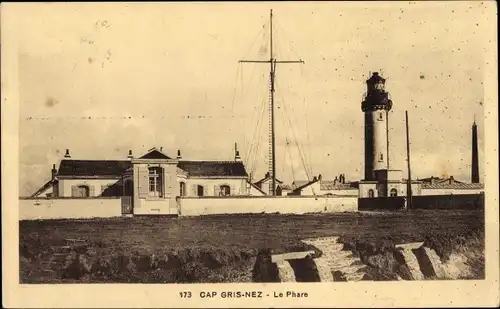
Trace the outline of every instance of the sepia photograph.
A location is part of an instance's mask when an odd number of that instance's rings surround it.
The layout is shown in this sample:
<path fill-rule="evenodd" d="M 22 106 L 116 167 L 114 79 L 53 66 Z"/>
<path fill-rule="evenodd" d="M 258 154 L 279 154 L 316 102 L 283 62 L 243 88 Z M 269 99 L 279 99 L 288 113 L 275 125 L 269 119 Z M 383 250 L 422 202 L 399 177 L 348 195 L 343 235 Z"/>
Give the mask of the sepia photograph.
<path fill-rule="evenodd" d="M 305 299 L 322 285 L 294 286 L 286 290 L 256 289 L 261 284 L 327 283 L 334 287 L 370 283 L 455 282 L 498 280 L 498 231 L 491 239 L 495 256 L 489 259 L 486 241 L 487 223 L 498 229 L 498 177 L 497 162 L 497 98 L 485 84 L 496 89 L 496 65 L 485 60 L 496 44 L 489 32 L 497 20 L 489 2 L 359 2 L 156 3 L 152 4 L 45 3 L 2 6 L 2 89 L 7 83 L 8 68 L 15 67 L 15 114 L 1 116 L 17 126 L 16 144 L 7 146 L 2 127 L 2 170 L 5 164 L 4 153 L 15 147 L 17 177 L 9 180 L 17 193 L 13 203 L 16 239 L 10 249 L 18 251 L 15 284 L 31 287 L 69 287 L 114 284 L 166 284 L 181 288 L 174 299 L 238 299 L 243 305 L 246 298 Z M 5 64 L 5 23 L 15 30 L 15 61 Z M 215 284 L 245 284 L 255 285 L 254 290 L 233 285 L 220 293 Z M 494 285 L 487 299 L 499 301 Z M 186 288 L 193 285 L 203 287 L 200 293 Z M 490 278 L 488 268 L 497 272 Z"/>

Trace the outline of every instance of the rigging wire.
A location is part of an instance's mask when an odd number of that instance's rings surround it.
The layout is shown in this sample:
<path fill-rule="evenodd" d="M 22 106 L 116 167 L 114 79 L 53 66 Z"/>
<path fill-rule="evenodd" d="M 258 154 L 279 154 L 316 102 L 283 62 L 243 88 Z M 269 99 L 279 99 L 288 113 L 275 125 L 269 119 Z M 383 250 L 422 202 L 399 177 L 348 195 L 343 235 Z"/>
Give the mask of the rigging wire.
<path fill-rule="evenodd" d="M 266 31 L 265 31 L 268 26 L 269 21 L 268 23 L 268 21 L 264 23 L 261 28 L 257 35 L 248 49 L 243 55 L 244 58 L 243 59 L 249 54 L 250 50 L 254 47 L 255 43 L 259 40 L 259 38 L 263 35 L 265 39 L 266 33 Z"/>
<path fill-rule="evenodd" d="M 300 149 L 298 150 L 302 152 L 303 159 L 306 163 L 308 165 L 303 167 L 310 170 L 307 171 L 312 175 L 311 153 L 310 148 L 309 134 L 307 124 L 307 105 L 306 108 L 306 134 L 307 144 L 309 155 L 307 156 L 305 155 L 305 151 Z M 282 56 L 281 54 L 282 48 L 280 39 L 281 35 L 277 35 L 277 50 L 279 51 L 279 55 Z M 277 27 L 279 34 L 283 34 L 283 37 L 288 38 L 278 21 Z M 298 99 L 302 99 L 303 103 L 305 103 L 305 98 L 299 98 L 297 94 L 293 91 L 289 91 Z M 293 45 L 289 44 L 289 50 L 294 53 Z M 294 113 L 294 120 L 298 123 L 297 119 Z M 301 78 L 303 72 L 301 65 Z M 294 106 L 290 107 L 295 111 Z M 283 105 L 286 102 L 282 101 Z M 297 140 L 296 142 L 297 146 L 298 144 Z M 282 98 L 282 94 L 280 93 L 280 94 Z M 297 58 L 301 58 L 297 56 Z M 276 84 L 276 88 L 278 88 L 277 86 Z M 276 81 L 275 82 L 277 85 Z"/>
<path fill-rule="evenodd" d="M 257 135 L 259 124 L 262 119 L 262 115 L 263 111 L 261 110 L 265 108 L 264 103 L 261 103 L 260 108 L 261 109 L 254 109 L 254 111 L 251 124 L 254 124 L 257 120 L 257 124 L 255 127 L 255 131 L 253 132 L 252 139 L 250 145 L 250 146 L 247 150 L 247 157 L 250 158 L 252 154 L 252 152 Z M 260 101 L 260 92 L 258 92 L 257 95 L 257 101 Z M 261 74 L 261 78 L 259 80 L 259 84 L 262 78 L 263 80 L 263 74 Z M 259 117 L 260 114 L 261 116 Z"/>
<path fill-rule="evenodd" d="M 235 84 L 233 89 L 233 93 L 231 107 L 230 112 L 232 116 L 234 113 L 234 109 L 236 96 L 236 92 L 238 85 L 238 78 L 240 74 L 240 71 L 242 67 L 240 63 L 238 63 L 236 71 L 235 82 Z M 229 130 L 234 127 L 234 120 L 235 119 L 231 118 L 230 123 Z M 247 143 L 246 142 L 245 135 L 243 135 L 243 144 Z M 231 155 L 228 157 L 230 158 L 233 156 Z M 236 155 L 236 153 L 233 154 Z"/>
<path fill-rule="evenodd" d="M 298 142 L 298 141 L 292 122 L 288 111 L 284 100 L 285 99 L 281 98 L 284 104 L 283 103 L 284 108 L 284 112 L 287 116 L 295 142 L 296 145 L 299 153 L 299 156 L 302 162 L 303 167 L 304 167 L 308 180 L 310 180 L 310 174 L 308 170 L 307 164 L 305 161 L 305 159 L 301 148 Z"/>
<path fill-rule="evenodd" d="M 257 167 L 257 161 L 260 148 L 263 134 L 263 125 L 264 121 L 261 121 L 260 124 L 258 140 L 255 150 L 255 154 L 253 158 L 254 159 L 251 168 L 251 172 L 254 173 Z M 263 100 L 262 109 L 261 119 L 264 119 L 265 115 L 266 107 L 266 100 Z"/>
<path fill-rule="evenodd" d="M 248 158 L 249 156 L 249 160 L 254 159 L 251 161 L 250 168 L 251 172 L 253 173 L 256 167 L 256 161 L 259 156 L 259 152 L 260 146 L 262 139 L 263 126 L 264 122 L 266 107 L 266 100 L 262 99 L 261 105 L 260 116 L 257 120 L 257 125 L 255 129 L 254 136 L 250 148 Z"/>
<path fill-rule="evenodd" d="M 308 149 L 308 156 L 305 155 L 305 150 L 303 151 L 304 153 L 304 159 L 308 162 L 309 172 L 312 176 L 313 173 L 311 161 L 311 149 L 310 144 L 309 131 L 307 119 L 307 114 L 308 106 L 304 97 L 299 97 L 296 92 L 290 90 L 290 93 L 294 95 L 297 100 L 302 100 L 306 109 L 305 113 L 306 117 L 306 141 L 307 141 L 306 145 Z M 296 123 L 298 123 L 298 119 L 296 117 L 296 113 L 292 113 L 293 119 Z M 293 104 L 291 107 L 292 108 L 295 112 L 295 108 Z"/>
<path fill-rule="evenodd" d="M 283 127 L 285 132 L 285 147 L 284 156 L 288 155 L 290 165 L 292 176 L 293 181 L 295 181 L 296 180 L 295 175 L 295 171 L 291 154 L 290 144 L 288 138 L 289 131 L 290 129 L 287 125 L 286 121 L 285 120 L 285 116 L 283 108 L 280 109 L 282 115 L 281 119 L 283 123 Z"/>
<path fill-rule="evenodd" d="M 276 28 L 280 33 L 281 35 L 279 36 L 283 36 L 287 42 L 293 42 L 289 37 L 281 26 L 279 19 L 275 18 L 273 19 L 275 26 L 276 24 Z M 293 57 L 301 58 L 298 53 L 294 49 L 292 44 L 289 44 L 289 49 L 292 54 Z"/>
<path fill-rule="evenodd" d="M 252 116 L 250 124 L 252 125 L 256 123 L 257 121 L 257 126 L 255 126 L 255 130 L 253 133 L 251 140 L 250 145 L 245 144 L 246 153 L 246 157 L 249 159 L 252 153 L 252 149 L 256 136 L 258 125 L 261 118 L 257 118 L 262 112 L 261 110 L 262 106 L 255 106 L 257 107 L 253 108 Z M 260 101 L 260 92 L 257 92 L 257 102 Z M 260 85 L 262 78 L 263 80 L 263 75 L 262 73 L 259 79 L 259 83 Z"/>
<path fill-rule="evenodd" d="M 303 100 L 303 101 L 305 109 L 305 118 L 306 130 L 306 134 L 308 153 L 308 163 L 311 170 L 310 169 L 311 174 L 315 174 L 313 172 L 313 166 L 311 163 L 312 158 L 311 151 L 311 146 L 309 134 L 308 117 L 308 104 L 304 97 Z"/>
<path fill-rule="evenodd" d="M 283 151 L 283 160 L 279 162 L 281 162 L 281 176 L 283 180 L 283 178 L 285 173 L 286 161 L 286 151 Z M 282 109 L 280 106 L 281 101 L 277 101 L 276 107 L 282 114 Z M 283 122 L 283 132 L 285 132 L 285 126 Z M 285 134 L 285 140 L 286 138 L 286 132 Z M 285 148 L 286 146 L 286 140 L 285 142 Z M 283 149 L 286 150 L 286 149 L 287 148 Z M 282 117 L 281 120 L 283 119 Z"/>

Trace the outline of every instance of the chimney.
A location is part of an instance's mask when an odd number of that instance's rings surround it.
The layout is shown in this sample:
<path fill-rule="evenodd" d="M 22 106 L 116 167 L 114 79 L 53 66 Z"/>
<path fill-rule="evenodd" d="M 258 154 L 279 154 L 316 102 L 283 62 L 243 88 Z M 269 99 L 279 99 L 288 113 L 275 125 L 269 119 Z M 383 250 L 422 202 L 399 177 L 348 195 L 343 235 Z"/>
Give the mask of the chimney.
<path fill-rule="evenodd" d="M 317 177 L 315 175 L 313 178 L 313 181 L 317 181 Z"/>
<path fill-rule="evenodd" d="M 163 147 L 160 147 L 160 152 L 164 151 L 163 150 Z"/>
<path fill-rule="evenodd" d="M 270 177 L 270 173 L 268 172 L 266 172 L 265 177 L 266 178 Z"/>
<path fill-rule="evenodd" d="M 241 160 L 241 158 L 239 152 L 237 148 L 237 143 L 235 143 L 235 161 L 240 162 Z"/>
<path fill-rule="evenodd" d="M 453 176 L 450 176 L 449 180 L 449 184 L 454 184 L 454 180 Z"/>
<path fill-rule="evenodd" d="M 55 167 L 55 164 L 53 164 L 53 167 L 51 171 L 51 179 L 54 180 L 57 174 L 57 171 Z"/>
<path fill-rule="evenodd" d="M 177 152 L 177 158 L 178 160 L 182 159 L 181 152 L 179 149 Z"/>
<path fill-rule="evenodd" d="M 131 151 L 130 149 L 127 157 L 129 159 L 133 159 L 132 149 Z"/>
<path fill-rule="evenodd" d="M 436 178 L 435 179 L 432 175 L 430 178 L 430 184 L 433 185 L 435 184 Z"/>
<path fill-rule="evenodd" d="M 321 182 L 322 178 L 322 175 L 320 174 L 319 173 L 318 178 Z"/>
<path fill-rule="evenodd" d="M 66 158 L 71 158 L 69 151 L 69 149 L 66 149 L 66 152 L 64 156 Z"/>
<path fill-rule="evenodd" d="M 336 176 L 334 180 L 334 185 L 336 185 L 338 181 L 338 177 Z"/>
<path fill-rule="evenodd" d="M 471 174 L 471 183 L 479 183 L 480 181 L 479 176 L 479 172 L 478 151 L 478 143 L 477 130 L 477 126 L 474 118 L 474 121 L 472 127 L 472 153 Z"/>

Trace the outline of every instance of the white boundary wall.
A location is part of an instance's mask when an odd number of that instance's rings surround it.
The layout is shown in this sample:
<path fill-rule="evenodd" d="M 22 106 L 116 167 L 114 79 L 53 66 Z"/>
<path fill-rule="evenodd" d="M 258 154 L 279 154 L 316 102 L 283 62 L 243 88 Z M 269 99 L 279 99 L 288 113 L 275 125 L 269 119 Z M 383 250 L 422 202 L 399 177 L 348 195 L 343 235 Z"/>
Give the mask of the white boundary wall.
<path fill-rule="evenodd" d="M 358 211 L 358 197 L 348 196 L 342 196 L 330 197 L 320 196 L 316 197 L 310 196 L 289 196 L 275 197 L 264 196 L 260 197 L 220 197 L 216 198 L 208 197 L 185 197 L 179 198 L 179 216 L 186 216 L 210 215 L 219 214 L 236 214 L 259 213 L 301 214 L 308 213 L 322 213 L 353 212 Z"/>
<path fill-rule="evenodd" d="M 122 215 L 121 204 L 121 198 L 56 198 L 54 199 L 19 199 L 19 220 L 54 219 L 67 219 L 90 218 L 99 218 L 118 217 Z"/>

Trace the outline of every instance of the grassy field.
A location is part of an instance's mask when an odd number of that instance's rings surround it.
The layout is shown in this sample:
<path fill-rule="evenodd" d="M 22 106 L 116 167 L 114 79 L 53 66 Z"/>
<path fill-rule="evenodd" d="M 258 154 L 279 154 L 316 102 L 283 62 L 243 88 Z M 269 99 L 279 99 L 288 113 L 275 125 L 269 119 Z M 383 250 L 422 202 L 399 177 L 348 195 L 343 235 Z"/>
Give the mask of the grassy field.
<path fill-rule="evenodd" d="M 341 241 L 351 248 L 376 251 L 393 244 L 425 240 L 436 248 L 439 254 L 445 257 L 457 243 L 474 233 L 481 235 L 484 231 L 484 213 L 480 211 L 415 211 L 409 212 L 300 215 L 234 215 L 181 218 L 159 217 L 143 217 L 89 220 L 66 220 L 20 221 L 21 282 L 110 282 L 238 282 L 251 280 L 248 274 L 234 269 L 250 269 L 259 249 L 271 249 L 273 253 L 309 249 L 300 240 L 313 237 L 330 236 L 341 236 Z M 70 273 L 57 269 L 52 272 L 43 272 L 48 260 L 54 256 L 56 248 L 67 244 L 66 238 L 84 240 L 85 246 L 73 248 L 73 261 L 80 251 L 82 256 L 77 264 L 86 269 L 77 269 Z M 62 268 L 70 268 L 71 261 L 64 261 Z M 373 244 L 369 250 L 367 244 Z"/>

